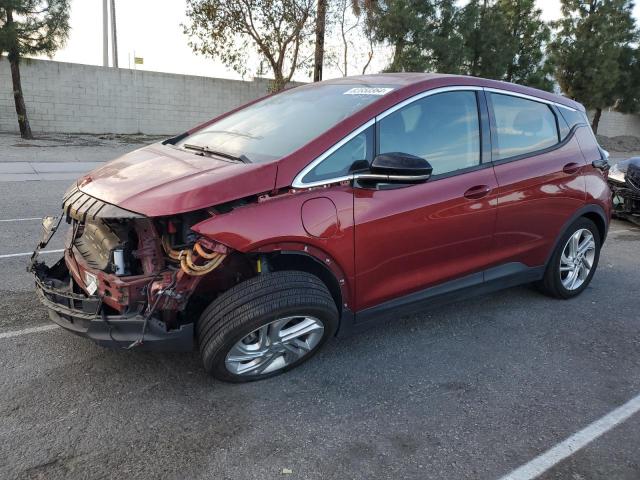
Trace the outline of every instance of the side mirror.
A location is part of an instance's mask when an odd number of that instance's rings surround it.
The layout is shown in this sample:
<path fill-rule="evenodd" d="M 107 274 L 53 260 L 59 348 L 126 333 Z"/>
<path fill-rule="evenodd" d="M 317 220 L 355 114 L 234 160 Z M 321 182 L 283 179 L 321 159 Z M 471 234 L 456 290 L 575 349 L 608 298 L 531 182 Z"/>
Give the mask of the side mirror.
<path fill-rule="evenodd" d="M 433 169 L 429 162 L 423 158 L 414 155 L 398 152 L 391 152 L 377 155 L 372 162 L 369 172 L 363 173 L 355 173 L 354 178 L 365 181 L 383 182 L 390 183 L 421 183 L 426 181 L 430 178 Z"/>

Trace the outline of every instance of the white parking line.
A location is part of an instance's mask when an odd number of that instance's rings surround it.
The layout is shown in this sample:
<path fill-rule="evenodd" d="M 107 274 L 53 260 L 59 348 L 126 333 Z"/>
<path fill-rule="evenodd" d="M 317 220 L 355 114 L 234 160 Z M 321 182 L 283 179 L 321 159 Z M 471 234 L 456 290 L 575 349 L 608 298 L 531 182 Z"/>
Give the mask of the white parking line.
<path fill-rule="evenodd" d="M 10 222 L 29 221 L 42 220 L 42 217 L 31 217 L 27 218 L 23 218 L 5 219 L 0 219 L 0 223 L 3 222 Z"/>
<path fill-rule="evenodd" d="M 16 331 L 12 331 L 0 333 L 0 339 L 3 339 L 15 337 L 28 334 L 42 332 L 51 330 L 59 328 L 58 325 L 52 324 L 40 326 L 38 327 L 34 327 Z"/>
<path fill-rule="evenodd" d="M 23 252 L 25 253 L 20 253 L 8 254 L 0 255 L 0 259 L 17 257 L 26 256 L 31 256 L 33 252 Z M 38 252 L 41 254 L 57 253 L 60 253 L 66 251 L 63 249 L 58 249 L 56 250 L 46 250 Z"/>
<path fill-rule="evenodd" d="M 626 420 L 636 413 L 640 411 L 640 394 L 627 402 L 573 435 L 544 453 L 500 479 L 501 480 L 530 480 L 537 477 L 587 445 L 591 442 Z"/>

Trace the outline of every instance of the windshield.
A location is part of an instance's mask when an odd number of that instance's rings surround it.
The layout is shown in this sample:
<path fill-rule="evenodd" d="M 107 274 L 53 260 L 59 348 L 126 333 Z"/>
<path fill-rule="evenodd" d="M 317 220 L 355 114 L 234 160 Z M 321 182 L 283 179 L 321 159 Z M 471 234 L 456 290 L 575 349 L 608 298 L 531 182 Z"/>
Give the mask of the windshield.
<path fill-rule="evenodd" d="M 175 145 L 181 148 L 193 149 L 199 147 L 206 147 L 206 152 L 213 154 L 217 153 L 237 157 L 243 156 L 253 163 L 267 162 L 288 155 L 326 131 L 334 125 L 393 90 L 389 87 L 383 86 L 316 84 L 311 86 L 298 87 L 267 98 L 230 115 L 183 139 Z"/>

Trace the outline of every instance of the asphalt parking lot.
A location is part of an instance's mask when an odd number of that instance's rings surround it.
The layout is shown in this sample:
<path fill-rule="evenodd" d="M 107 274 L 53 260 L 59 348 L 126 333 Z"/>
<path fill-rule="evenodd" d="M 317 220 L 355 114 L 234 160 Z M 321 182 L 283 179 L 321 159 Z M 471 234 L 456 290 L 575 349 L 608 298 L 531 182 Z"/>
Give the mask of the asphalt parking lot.
<path fill-rule="evenodd" d="M 331 341 L 314 359 L 286 375 L 253 384 L 228 385 L 206 377 L 197 355 L 108 351 L 58 329 L 40 329 L 50 323 L 34 297 L 24 255 L 34 246 L 40 232 L 38 217 L 56 212 L 68 180 L 0 182 L 0 479 L 57 478 L 334 479 L 499 479 L 640 395 L 640 229 L 614 220 L 595 278 L 583 295 L 570 301 L 552 300 L 527 287 L 516 288 L 405 318 L 397 318 L 358 337 Z M 545 472 L 540 479 L 640 479 L 640 413 L 623 419 L 582 448 Z M 47 250 L 60 249 L 59 237 Z"/>

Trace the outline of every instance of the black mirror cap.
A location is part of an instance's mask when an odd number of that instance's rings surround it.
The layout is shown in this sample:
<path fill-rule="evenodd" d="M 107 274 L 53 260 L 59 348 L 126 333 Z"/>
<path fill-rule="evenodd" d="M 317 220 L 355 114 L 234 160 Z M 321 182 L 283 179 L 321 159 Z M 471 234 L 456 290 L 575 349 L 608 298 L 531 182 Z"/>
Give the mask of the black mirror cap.
<path fill-rule="evenodd" d="M 371 165 L 371 173 L 378 174 L 384 174 L 396 176 L 431 176 L 433 168 L 426 159 L 413 155 L 400 152 L 390 152 L 382 154 L 376 156 Z"/>

